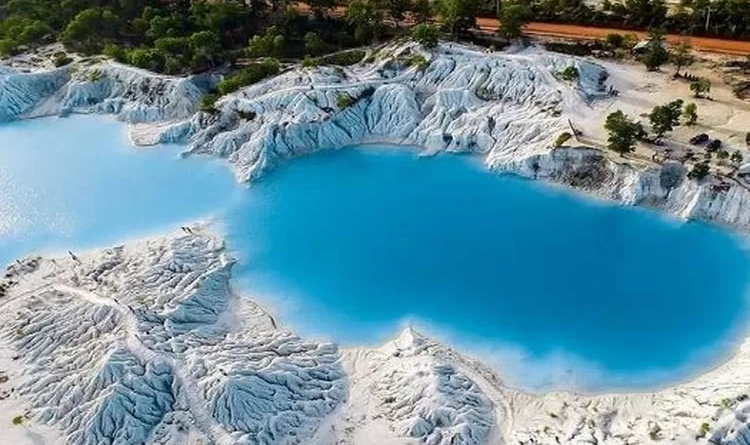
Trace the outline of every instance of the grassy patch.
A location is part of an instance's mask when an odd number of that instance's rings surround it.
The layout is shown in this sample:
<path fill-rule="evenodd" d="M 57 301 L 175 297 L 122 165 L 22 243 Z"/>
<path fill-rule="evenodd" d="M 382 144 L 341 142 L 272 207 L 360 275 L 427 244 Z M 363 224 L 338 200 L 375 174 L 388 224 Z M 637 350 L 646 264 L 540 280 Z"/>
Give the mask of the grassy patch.
<path fill-rule="evenodd" d="M 355 104 L 355 99 L 353 98 L 349 95 L 344 93 L 341 93 L 337 95 L 336 100 L 337 106 L 342 110 L 343 110 L 350 107 Z"/>
<path fill-rule="evenodd" d="M 260 63 L 255 63 L 250 65 L 231 76 L 221 81 L 216 87 L 221 95 L 225 95 L 235 91 L 245 86 L 251 85 L 276 74 L 280 71 L 280 64 L 278 60 L 274 59 L 268 59 Z"/>

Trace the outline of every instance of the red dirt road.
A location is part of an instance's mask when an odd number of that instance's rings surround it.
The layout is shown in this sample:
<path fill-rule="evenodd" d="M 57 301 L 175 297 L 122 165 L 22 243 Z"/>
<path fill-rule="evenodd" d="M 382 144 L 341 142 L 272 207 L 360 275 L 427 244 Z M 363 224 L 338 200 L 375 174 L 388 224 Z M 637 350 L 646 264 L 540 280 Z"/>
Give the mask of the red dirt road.
<path fill-rule="evenodd" d="M 643 38 L 647 35 L 643 32 L 634 32 L 615 29 L 570 25 L 532 22 L 523 29 L 526 35 L 591 40 L 600 39 L 611 33 L 631 33 Z M 717 53 L 735 55 L 750 55 L 750 41 L 740 41 L 701 37 L 688 37 L 695 50 Z M 493 19 L 478 18 L 477 22 L 481 29 L 485 31 L 496 30 L 499 24 L 497 20 Z M 666 36 L 668 42 L 673 43 L 679 42 L 684 36 L 670 34 Z"/>

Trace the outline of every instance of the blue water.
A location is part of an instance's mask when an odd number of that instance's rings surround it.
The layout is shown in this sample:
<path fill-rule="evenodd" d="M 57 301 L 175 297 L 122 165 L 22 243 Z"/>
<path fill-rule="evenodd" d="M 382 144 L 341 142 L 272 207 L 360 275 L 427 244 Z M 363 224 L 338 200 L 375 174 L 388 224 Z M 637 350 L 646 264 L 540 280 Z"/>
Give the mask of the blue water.
<path fill-rule="evenodd" d="M 601 203 L 533 182 L 488 173 L 472 159 L 453 156 L 418 158 L 410 150 L 350 149 L 302 158 L 284 165 L 248 189 L 235 184 L 226 166 L 204 158 L 179 159 L 177 147 L 134 151 L 121 124 L 99 119 L 77 117 L 59 120 L 31 121 L 0 125 L 0 259 L 3 264 L 28 253 L 94 247 L 161 232 L 199 218 L 219 218 L 240 261 L 235 270 L 238 286 L 278 312 L 285 323 L 304 335 L 329 338 L 345 345 L 375 344 L 393 336 L 404 324 L 411 324 L 499 366 L 514 384 L 535 388 L 570 386 L 581 389 L 650 386 L 689 376 L 721 357 L 745 325 L 750 257 L 738 238 L 703 225 L 678 223 L 649 212 Z"/>
<path fill-rule="evenodd" d="M 129 144 L 126 128 L 118 122 L 90 117 L 77 116 L 64 119 L 46 119 L 0 124 L 0 264 L 5 264 L 21 256 L 104 246 L 131 238 L 158 234 L 199 218 L 209 218 L 238 192 L 230 172 L 220 162 L 210 162 L 205 159 L 179 159 L 180 150 L 176 147 L 136 150 Z"/>

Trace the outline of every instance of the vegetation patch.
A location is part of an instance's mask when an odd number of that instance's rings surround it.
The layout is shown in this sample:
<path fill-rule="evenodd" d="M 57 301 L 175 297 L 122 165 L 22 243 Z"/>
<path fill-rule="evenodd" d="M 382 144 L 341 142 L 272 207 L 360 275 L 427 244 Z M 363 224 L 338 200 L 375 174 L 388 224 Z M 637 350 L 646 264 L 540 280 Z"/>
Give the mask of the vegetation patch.
<path fill-rule="evenodd" d="M 339 109 L 343 110 L 352 106 L 357 101 L 349 95 L 345 93 L 339 93 L 336 97 L 336 103 Z"/>
<path fill-rule="evenodd" d="M 406 67 L 410 67 L 414 66 L 420 71 L 424 71 L 428 69 L 431 63 L 427 58 L 420 54 L 414 54 L 407 57 L 400 59 L 401 63 Z"/>
<path fill-rule="evenodd" d="M 53 59 L 53 63 L 55 67 L 60 67 L 65 66 L 73 62 L 73 59 L 68 56 L 67 53 L 63 52 L 58 52 L 54 54 Z"/>
<path fill-rule="evenodd" d="M 225 95 L 235 91 L 241 88 L 258 82 L 276 74 L 280 71 L 280 64 L 278 60 L 274 59 L 268 59 L 260 63 L 253 63 L 227 78 L 223 80 L 217 85 L 217 89 L 220 95 Z"/>
<path fill-rule="evenodd" d="M 199 104 L 199 110 L 206 113 L 210 114 L 214 114 L 218 111 L 215 107 L 215 104 L 219 97 L 217 94 L 212 93 L 208 93 L 203 96 Z"/>
<path fill-rule="evenodd" d="M 362 61 L 367 53 L 363 50 L 358 49 L 352 50 L 340 52 L 321 57 L 320 59 L 322 64 L 327 65 L 349 66 L 354 65 Z"/>
<path fill-rule="evenodd" d="M 558 72 L 558 77 L 566 81 L 572 82 L 578 80 L 580 76 L 579 69 L 575 66 L 571 65 Z"/>

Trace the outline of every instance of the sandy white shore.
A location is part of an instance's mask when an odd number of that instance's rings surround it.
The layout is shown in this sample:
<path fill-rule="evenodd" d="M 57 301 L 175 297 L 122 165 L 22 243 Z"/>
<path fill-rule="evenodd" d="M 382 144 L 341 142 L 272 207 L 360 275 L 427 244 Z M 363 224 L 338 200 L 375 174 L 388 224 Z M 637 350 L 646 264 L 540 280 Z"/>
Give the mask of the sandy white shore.
<path fill-rule="evenodd" d="M 139 444 L 410 444 L 591 443 L 624 444 L 678 442 L 746 443 L 750 361 L 750 342 L 744 341 L 731 361 L 688 383 L 653 393 L 586 396 L 564 393 L 530 395 L 505 386 L 498 375 L 482 364 L 408 329 L 383 347 L 348 349 L 306 340 L 279 326 L 257 304 L 230 293 L 231 261 L 221 240 L 197 227 L 195 235 L 178 234 L 69 258 L 28 260 L 11 266 L 2 282 L 8 289 L 0 300 L 0 369 L 9 380 L 0 384 L 0 412 L 25 416 L 19 424 L 0 430 L 0 443 Z M 370 63 L 342 69 L 330 67 L 293 70 L 223 98 L 215 115 L 195 112 L 201 93 L 199 79 L 162 76 L 104 61 L 78 66 L 76 70 L 0 71 L 0 120 L 73 113 L 111 113 L 132 124 L 131 137 L 135 143 L 184 142 L 190 155 L 203 154 L 227 159 L 242 182 L 252 180 L 280 163 L 314 151 L 370 141 L 422 146 L 426 152 L 470 152 L 482 157 L 489 168 L 559 183 L 625 204 L 651 206 L 683 218 L 696 218 L 746 231 L 750 226 L 750 192 L 736 182 L 718 189 L 718 180 L 699 183 L 686 179 L 678 162 L 657 166 L 635 160 L 624 162 L 600 150 L 572 147 L 550 150 L 551 142 L 573 122 L 594 145 L 601 140 L 601 123 L 608 111 L 620 108 L 634 115 L 675 97 L 687 97 L 687 86 L 635 67 L 601 63 L 532 49 L 490 54 L 466 46 L 444 45 L 429 54 L 411 43 L 383 48 Z M 748 127 L 750 113 L 721 95 L 719 102 L 699 104 L 704 122 L 714 134 L 733 135 Z M 576 82 L 562 82 L 555 73 L 573 64 L 582 75 Z M 416 53 L 431 60 L 425 72 L 405 62 Z M 342 111 L 336 101 L 344 93 L 358 100 Z M 622 91 L 616 99 L 603 94 L 610 85 Z"/>

